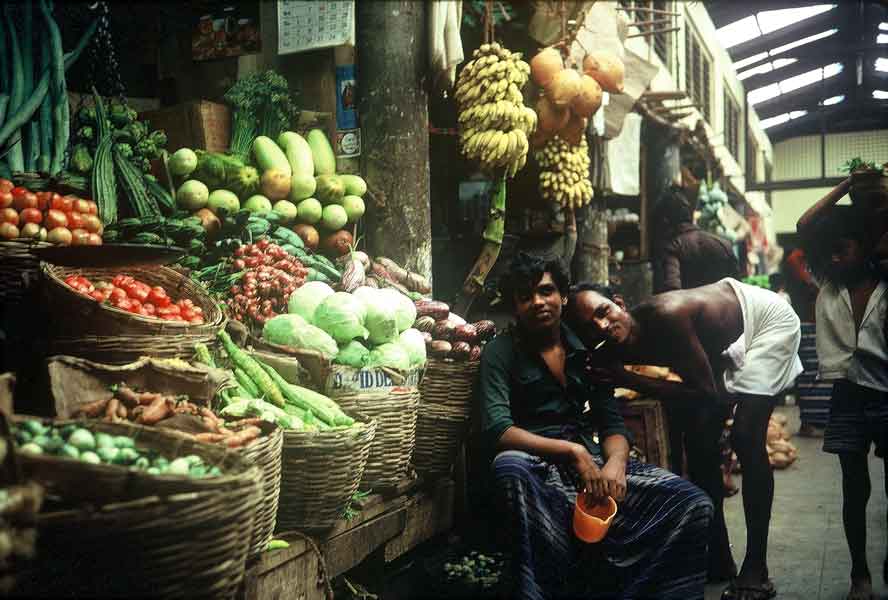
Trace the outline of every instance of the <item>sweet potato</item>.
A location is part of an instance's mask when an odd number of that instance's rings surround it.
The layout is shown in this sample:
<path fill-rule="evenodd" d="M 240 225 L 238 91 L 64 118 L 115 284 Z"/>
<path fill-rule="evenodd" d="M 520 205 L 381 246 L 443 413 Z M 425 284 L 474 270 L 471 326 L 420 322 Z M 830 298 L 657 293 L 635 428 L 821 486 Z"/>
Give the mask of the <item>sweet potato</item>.
<path fill-rule="evenodd" d="M 121 402 L 117 409 L 117 416 L 119 419 L 126 420 L 128 417 L 128 410 L 126 406 Z"/>
<path fill-rule="evenodd" d="M 263 419 L 256 417 L 250 417 L 227 423 L 227 427 L 233 431 L 239 431 L 245 427 L 252 426 L 258 426 L 263 423 Z"/>
<path fill-rule="evenodd" d="M 117 419 L 117 410 L 120 406 L 120 402 L 118 398 L 114 397 L 109 400 L 104 415 L 105 419 L 114 423 Z"/>
<path fill-rule="evenodd" d="M 138 399 L 139 404 L 148 406 L 156 402 L 156 401 L 163 396 L 159 393 L 142 392 L 144 393 L 139 394 Z"/>
<path fill-rule="evenodd" d="M 158 394 L 154 401 L 142 412 L 137 422 L 146 425 L 152 425 L 169 416 L 172 411 L 170 406 L 166 398 Z"/>
<path fill-rule="evenodd" d="M 229 448 L 232 448 L 244 446 L 259 437 L 261 433 L 261 428 L 254 426 L 249 426 L 234 434 L 226 438 L 225 443 Z"/>
<path fill-rule="evenodd" d="M 195 440 L 199 442 L 210 443 L 217 443 L 221 442 L 231 436 L 226 436 L 225 434 L 215 433 L 207 432 L 209 433 L 203 433 L 197 434 L 193 436 Z"/>
<path fill-rule="evenodd" d="M 135 408 L 139 403 L 139 394 L 124 384 L 120 384 L 115 391 L 116 397 L 126 406 L 129 408 Z"/>
<path fill-rule="evenodd" d="M 104 412 L 109 403 L 110 398 L 104 398 L 80 406 L 75 413 L 88 418 L 96 418 Z"/>

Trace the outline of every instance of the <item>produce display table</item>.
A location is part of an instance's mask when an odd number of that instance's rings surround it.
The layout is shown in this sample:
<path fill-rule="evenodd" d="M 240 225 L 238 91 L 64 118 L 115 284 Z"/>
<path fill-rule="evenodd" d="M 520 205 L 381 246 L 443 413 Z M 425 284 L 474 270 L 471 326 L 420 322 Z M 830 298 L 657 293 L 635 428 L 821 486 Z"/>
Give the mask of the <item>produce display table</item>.
<path fill-rule="evenodd" d="M 634 438 L 634 443 L 643 454 L 647 463 L 669 469 L 669 453 L 668 432 L 663 408 L 660 402 L 652 399 L 639 398 L 631 400 L 619 400 L 618 405 L 627 427 Z"/>
<path fill-rule="evenodd" d="M 426 484 L 414 479 L 391 493 L 371 495 L 352 506 L 358 513 L 351 521 L 342 520 L 325 533 L 312 537 L 323 555 L 328 578 L 332 578 L 351 570 L 374 552 L 387 564 L 428 539 L 453 527 L 454 483 L 448 478 Z M 284 533 L 274 536 L 290 543 L 289 548 L 264 553 L 252 565 L 248 565 L 241 598 L 252 600 L 277 599 L 324 600 L 325 592 L 318 556 L 300 533 Z"/>

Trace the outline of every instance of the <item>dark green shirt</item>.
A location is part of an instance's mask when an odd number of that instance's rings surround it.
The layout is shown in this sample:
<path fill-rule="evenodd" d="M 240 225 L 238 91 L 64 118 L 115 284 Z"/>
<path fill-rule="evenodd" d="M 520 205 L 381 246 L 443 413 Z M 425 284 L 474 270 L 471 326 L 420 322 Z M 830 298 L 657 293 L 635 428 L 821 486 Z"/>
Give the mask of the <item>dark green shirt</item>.
<path fill-rule="evenodd" d="M 562 386 L 549 369 L 538 352 L 527 348 L 514 328 L 497 336 L 486 345 L 481 358 L 478 388 L 482 442 L 491 458 L 495 455 L 497 443 L 505 430 L 514 425 L 538 435 L 583 443 L 592 455 L 601 455 L 600 446 L 593 441 L 593 434 L 597 431 L 600 441 L 615 433 L 630 438 L 617 406 L 612 386 L 595 384 L 585 372 L 587 349 L 567 326 L 562 325 L 562 340 L 566 350 L 565 371 L 566 386 Z M 588 401 L 588 410 L 584 411 Z"/>

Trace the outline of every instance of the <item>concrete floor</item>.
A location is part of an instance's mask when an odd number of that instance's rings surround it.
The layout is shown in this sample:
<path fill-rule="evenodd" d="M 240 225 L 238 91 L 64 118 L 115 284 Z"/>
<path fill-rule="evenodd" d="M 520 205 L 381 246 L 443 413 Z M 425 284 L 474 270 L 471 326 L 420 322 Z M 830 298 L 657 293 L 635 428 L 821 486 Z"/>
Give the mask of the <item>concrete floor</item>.
<path fill-rule="evenodd" d="M 842 499 L 840 467 L 836 456 L 822 452 L 822 440 L 795 436 L 791 440 L 799 449 L 799 459 L 787 469 L 775 472 L 775 496 L 770 531 L 768 556 L 770 573 L 781 600 L 845 600 L 849 585 L 850 560 L 842 526 L 841 505 Z M 868 508 L 868 559 L 877 598 L 888 599 L 888 587 L 882 579 L 882 564 L 886 557 L 886 507 L 884 462 L 870 454 L 870 469 L 873 491 Z M 741 494 L 725 500 L 726 516 L 735 560 L 740 567 L 745 549 L 745 526 Z M 798 409 L 794 406 L 783 406 L 776 409 L 790 417 L 790 432 L 798 429 Z M 706 600 L 718 600 L 724 585 L 707 586 Z M 735 475 L 735 482 L 739 485 L 743 478 Z"/>

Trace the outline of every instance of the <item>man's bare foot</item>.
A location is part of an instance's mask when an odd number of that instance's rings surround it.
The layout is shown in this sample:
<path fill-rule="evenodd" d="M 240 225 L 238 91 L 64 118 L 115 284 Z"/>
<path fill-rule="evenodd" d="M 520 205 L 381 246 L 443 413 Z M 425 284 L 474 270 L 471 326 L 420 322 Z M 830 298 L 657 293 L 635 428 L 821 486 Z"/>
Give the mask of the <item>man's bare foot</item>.
<path fill-rule="evenodd" d="M 868 579 L 863 579 L 859 580 L 852 580 L 851 586 L 846 600 L 873 600 L 876 598 L 873 594 L 871 581 Z"/>

